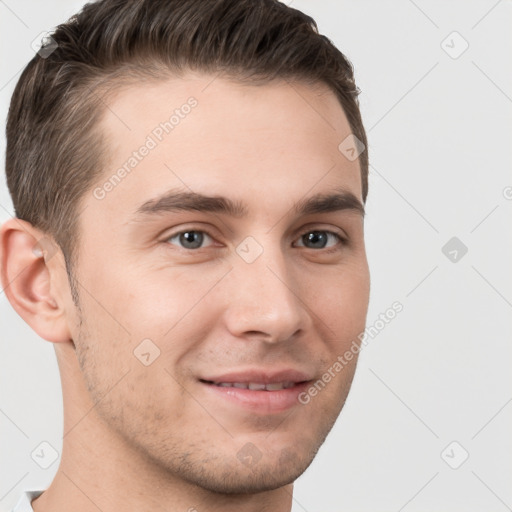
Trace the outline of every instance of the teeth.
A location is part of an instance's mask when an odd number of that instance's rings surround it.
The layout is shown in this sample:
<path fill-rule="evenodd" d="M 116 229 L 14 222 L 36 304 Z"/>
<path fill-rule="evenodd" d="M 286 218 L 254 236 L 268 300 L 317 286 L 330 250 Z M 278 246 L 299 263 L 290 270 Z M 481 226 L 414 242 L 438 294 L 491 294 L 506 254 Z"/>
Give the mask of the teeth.
<path fill-rule="evenodd" d="M 268 384 L 260 383 L 231 383 L 221 382 L 219 383 L 215 382 L 214 384 L 220 387 L 232 387 L 242 389 L 274 391 L 285 389 L 287 389 L 294 386 L 294 382 L 286 381 L 287 382 L 272 383 Z"/>
<path fill-rule="evenodd" d="M 266 385 L 266 389 L 270 391 L 284 389 L 285 385 L 285 383 L 272 383 Z"/>
<path fill-rule="evenodd" d="M 265 384 L 255 383 L 249 383 L 248 388 L 251 390 L 265 390 Z"/>

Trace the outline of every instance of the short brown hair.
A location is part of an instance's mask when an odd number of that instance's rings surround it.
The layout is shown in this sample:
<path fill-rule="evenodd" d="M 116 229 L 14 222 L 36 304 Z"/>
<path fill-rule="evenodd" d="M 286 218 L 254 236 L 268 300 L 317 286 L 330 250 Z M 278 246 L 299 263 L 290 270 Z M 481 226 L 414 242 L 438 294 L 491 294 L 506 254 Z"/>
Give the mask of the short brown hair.
<path fill-rule="evenodd" d="M 358 94 L 351 63 L 326 37 L 318 33 L 317 25 L 311 17 L 276 0 L 103 0 L 86 4 L 79 13 L 57 27 L 45 55 L 44 48 L 31 59 L 20 77 L 11 100 L 7 123 L 6 176 L 16 215 L 51 236 L 62 249 L 70 278 L 79 234 L 76 229 L 81 200 L 103 173 L 108 157 L 107 147 L 96 127 L 105 108 L 104 99 L 107 93 L 120 85 L 145 78 L 162 78 L 170 74 L 190 70 L 217 73 L 239 80 L 262 83 L 277 79 L 296 79 L 310 84 L 324 83 L 336 94 L 347 117 L 352 132 L 365 146 L 359 157 L 364 202 L 368 192 L 368 163 L 367 140 L 359 109 Z"/>

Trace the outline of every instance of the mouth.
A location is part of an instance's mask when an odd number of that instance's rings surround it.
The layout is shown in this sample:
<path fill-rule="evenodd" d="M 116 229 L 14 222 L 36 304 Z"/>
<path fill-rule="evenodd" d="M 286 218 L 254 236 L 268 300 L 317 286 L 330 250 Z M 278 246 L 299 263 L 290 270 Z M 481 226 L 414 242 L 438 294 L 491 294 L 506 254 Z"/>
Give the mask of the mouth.
<path fill-rule="evenodd" d="M 288 381 L 271 383 L 266 384 L 261 382 L 221 382 L 209 381 L 200 379 L 201 382 L 212 385 L 220 387 L 227 388 L 248 389 L 252 391 L 277 391 L 285 389 L 289 389 L 297 385 L 303 383 L 301 382 L 297 383 L 292 381 Z"/>
<path fill-rule="evenodd" d="M 248 372 L 208 378 L 200 378 L 199 382 L 207 393 L 215 400 L 220 401 L 226 406 L 265 415 L 280 413 L 300 404 L 298 396 L 314 381 L 304 373 L 285 371 L 271 375 L 259 372 Z"/>

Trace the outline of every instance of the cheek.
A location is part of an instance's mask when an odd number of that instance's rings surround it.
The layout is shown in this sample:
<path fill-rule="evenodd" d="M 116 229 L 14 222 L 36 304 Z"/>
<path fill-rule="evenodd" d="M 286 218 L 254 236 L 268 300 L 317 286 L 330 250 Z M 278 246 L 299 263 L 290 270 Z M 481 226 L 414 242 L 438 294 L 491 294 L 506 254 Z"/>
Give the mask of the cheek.
<path fill-rule="evenodd" d="M 309 292 L 305 295 L 306 302 L 317 316 L 322 319 L 325 333 L 328 338 L 337 337 L 338 343 L 343 345 L 364 330 L 369 299 L 369 275 L 364 265 L 353 266 L 341 268 L 338 272 L 330 276 L 318 276 L 305 283 L 305 288 Z"/>
<path fill-rule="evenodd" d="M 155 356 L 156 345 L 144 345 L 143 350 L 139 349 L 140 340 L 131 341 L 125 332 L 110 325 L 110 330 L 104 326 L 108 318 L 92 315 L 88 310 L 88 318 L 94 318 L 94 324 L 84 323 L 76 344 L 78 357 L 88 393 L 98 412 L 108 424 L 131 437 L 143 439 L 145 435 L 154 435 L 150 430 L 156 425 L 161 425 L 164 433 L 169 433 L 169 420 L 179 423 L 183 416 L 190 415 L 194 405 L 187 397 L 186 393 L 180 383 L 182 376 L 176 375 L 163 349 Z"/>
<path fill-rule="evenodd" d="M 105 303 L 109 305 L 113 316 L 121 320 L 133 337 L 161 339 L 165 337 L 199 306 L 209 291 L 216 286 L 229 268 L 217 266 L 185 265 L 181 267 L 173 264 L 162 268 L 147 266 L 128 268 L 122 273 L 117 269 L 109 276 L 105 278 L 112 282 L 111 288 L 103 295 Z"/>
<path fill-rule="evenodd" d="M 342 323 L 352 334 L 361 332 L 364 328 L 366 322 L 366 318 L 369 300 L 369 283 L 365 276 L 361 276 L 345 283 L 342 289 L 339 293 L 339 310 L 338 315 Z"/>

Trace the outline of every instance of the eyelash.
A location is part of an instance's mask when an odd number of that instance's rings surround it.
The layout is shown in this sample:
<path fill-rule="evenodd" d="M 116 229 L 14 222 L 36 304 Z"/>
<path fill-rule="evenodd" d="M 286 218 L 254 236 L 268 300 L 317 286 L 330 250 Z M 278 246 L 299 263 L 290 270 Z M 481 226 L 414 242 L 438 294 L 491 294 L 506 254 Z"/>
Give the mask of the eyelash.
<path fill-rule="evenodd" d="M 315 229 L 309 229 L 301 234 L 298 239 L 302 239 L 307 234 L 315 232 L 325 233 L 335 237 L 339 243 L 332 247 L 329 248 L 309 249 L 318 252 L 322 251 L 327 254 L 339 251 L 342 247 L 347 245 L 348 241 L 343 237 L 337 233 L 329 230 Z M 192 227 L 172 234 L 164 239 L 164 243 L 168 243 L 172 239 L 178 237 L 182 234 L 189 232 L 201 233 L 205 234 L 213 240 L 214 240 L 214 236 L 210 234 L 207 230 L 201 229 L 196 229 Z M 208 249 L 206 247 L 202 247 L 194 249 L 179 247 L 182 250 L 188 252 L 198 252 L 204 249 Z"/>

